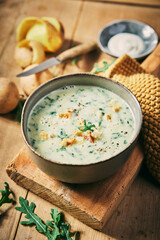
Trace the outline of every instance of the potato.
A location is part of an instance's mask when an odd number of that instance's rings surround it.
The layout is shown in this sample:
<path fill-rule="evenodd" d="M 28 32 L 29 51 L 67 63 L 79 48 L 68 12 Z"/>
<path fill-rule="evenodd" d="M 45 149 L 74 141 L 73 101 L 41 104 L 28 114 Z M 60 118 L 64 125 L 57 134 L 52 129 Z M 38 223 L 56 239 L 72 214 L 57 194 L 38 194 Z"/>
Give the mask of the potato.
<path fill-rule="evenodd" d="M 43 45 L 39 42 L 34 40 L 28 41 L 30 40 L 24 40 L 20 42 L 19 41 L 17 48 L 16 46 L 15 55 L 15 59 L 17 64 L 23 68 L 24 68 L 32 64 L 37 63 L 39 64 L 40 63 L 45 60 L 45 53 Z"/>
<path fill-rule="evenodd" d="M 15 57 L 16 62 L 20 67 L 24 68 L 30 65 L 31 63 L 32 65 L 33 54 L 31 50 L 25 47 L 16 47 L 15 54 L 14 59 Z"/>
<path fill-rule="evenodd" d="M 39 42 L 34 40 L 31 40 L 29 44 L 29 45 L 32 49 L 33 53 L 32 64 L 36 63 L 40 63 L 45 60 L 45 53 L 43 45 Z"/>
<path fill-rule="evenodd" d="M 39 85 L 36 74 L 32 74 L 32 75 L 24 77 L 21 77 L 20 80 L 20 84 L 22 88 L 27 95 L 30 95 Z M 24 69 L 26 70 L 23 71 L 26 71 L 36 66 L 37 66 L 37 64 L 33 64 L 31 65 Z"/>
<path fill-rule="evenodd" d="M 45 51 L 50 52 L 54 52 L 58 50 L 61 47 L 63 40 L 61 36 L 54 26 L 49 23 L 46 21 L 42 21 L 41 23 L 39 22 L 33 25 L 29 30 L 26 36 L 26 39 L 31 40 L 36 40 L 42 43 L 45 49 Z"/>
<path fill-rule="evenodd" d="M 38 81 L 40 85 L 53 78 L 53 77 L 51 73 L 47 68 L 46 70 L 36 74 L 37 76 Z"/>
<path fill-rule="evenodd" d="M 21 77 L 20 80 L 20 84 L 24 92 L 28 95 L 30 95 L 38 86 L 52 78 L 52 74 L 50 73 L 48 69 L 46 70 L 45 70 L 39 73 L 30 75 L 25 77 Z M 26 71 L 38 65 L 39 64 L 33 64 L 31 65 L 24 70 L 25 71 Z"/>
<path fill-rule="evenodd" d="M 15 109 L 18 104 L 20 97 L 18 89 L 15 83 L 11 81 L 7 78 L 1 77 L 0 80 L 0 112 L 1 114 L 5 114 Z"/>
<path fill-rule="evenodd" d="M 58 31 L 62 38 L 64 38 L 64 29 L 62 24 L 57 18 L 51 17 L 42 17 L 42 20 L 44 20 L 48 22 L 55 27 L 57 31 Z"/>
<path fill-rule="evenodd" d="M 22 21 L 18 27 L 17 32 L 17 42 L 20 42 L 26 39 L 29 40 L 35 40 L 41 43 L 44 47 L 45 51 L 50 52 L 54 52 L 58 50 L 61 46 L 64 40 L 64 29 L 62 25 L 58 20 L 58 19 L 50 17 L 45 17 L 41 19 L 37 18 L 26 18 Z"/>
<path fill-rule="evenodd" d="M 22 20 L 17 28 L 17 32 L 16 36 L 17 42 L 24 40 L 28 31 L 38 20 L 38 18 L 36 17 L 29 17 L 25 18 Z"/>

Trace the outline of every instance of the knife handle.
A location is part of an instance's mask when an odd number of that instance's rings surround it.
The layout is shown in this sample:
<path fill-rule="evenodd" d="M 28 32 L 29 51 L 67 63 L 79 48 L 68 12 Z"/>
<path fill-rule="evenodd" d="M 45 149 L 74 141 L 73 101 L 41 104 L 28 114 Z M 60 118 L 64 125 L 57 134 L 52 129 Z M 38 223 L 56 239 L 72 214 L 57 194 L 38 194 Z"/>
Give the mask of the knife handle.
<path fill-rule="evenodd" d="M 92 41 L 91 41 L 84 43 L 77 46 L 71 48 L 63 52 L 56 57 L 61 61 L 67 60 L 68 59 L 73 58 L 80 55 L 87 53 L 97 48 L 97 46 L 96 42 Z"/>

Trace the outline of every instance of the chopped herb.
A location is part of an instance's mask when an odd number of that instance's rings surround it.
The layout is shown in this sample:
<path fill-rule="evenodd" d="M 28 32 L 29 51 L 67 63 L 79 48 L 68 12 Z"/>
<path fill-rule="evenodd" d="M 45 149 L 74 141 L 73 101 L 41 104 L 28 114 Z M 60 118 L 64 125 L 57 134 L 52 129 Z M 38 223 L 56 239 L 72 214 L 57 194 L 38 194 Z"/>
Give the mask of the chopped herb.
<path fill-rule="evenodd" d="M 93 153 L 95 151 L 91 150 L 93 151 L 89 151 L 89 153 Z"/>
<path fill-rule="evenodd" d="M 103 116 L 106 114 L 103 112 L 102 111 L 102 116 L 100 117 L 99 126 L 101 126 L 103 120 Z M 104 110 L 101 108 L 99 108 L 99 110 Z"/>
<path fill-rule="evenodd" d="M 47 96 L 43 99 L 46 100 L 52 103 L 54 102 L 54 99 L 53 99 L 48 96 Z"/>
<path fill-rule="evenodd" d="M 42 110 L 43 109 L 46 107 L 42 105 L 37 105 L 34 109 L 32 115 L 33 116 L 34 116 L 40 113 Z"/>
<path fill-rule="evenodd" d="M 66 149 L 67 148 L 63 146 L 59 149 L 62 151 L 65 151 Z"/>
<path fill-rule="evenodd" d="M 121 118 L 120 120 L 121 124 L 124 124 L 124 122 Z"/>
<path fill-rule="evenodd" d="M 103 119 L 104 118 L 100 118 L 99 125 L 100 126 L 101 126 Z"/>
<path fill-rule="evenodd" d="M 68 138 L 69 137 L 64 130 L 65 129 L 61 129 L 60 133 L 61 134 L 57 136 L 63 140 L 64 138 Z"/>
<path fill-rule="evenodd" d="M 114 135 L 113 139 L 116 139 L 123 136 L 119 133 L 112 133 L 112 135 Z"/>
<path fill-rule="evenodd" d="M 75 156 L 73 152 L 72 154 L 73 158 Z"/>
<path fill-rule="evenodd" d="M 63 146 L 60 148 L 55 150 L 58 152 L 61 151 L 65 151 L 66 149 L 67 148 Z"/>
<path fill-rule="evenodd" d="M 77 92 L 78 93 L 85 91 L 85 89 L 78 89 Z"/>
<path fill-rule="evenodd" d="M 123 143 L 126 144 L 127 144 L 127 141 L 125 139 Z"/>
<path fill-rule="evenodd" d="M 9 198 L 9 195 L 12 194 L 13 194 L 11 190 L 9 189 L 9 185 L 6 181 L 4 184 L 5 184 L 5 190 L 0 190 L 2 197 L 1 195 L 0 204 L 0 208 L 3 204 L 8 203 L 13 203 L 14 205 L 15 202 L 13 198 Z"/>
<path fill-rule="evenodd" d="M 53 111 L 48 114 L 52 115 L 56 115 L 57 112 L 55 111 Z"/>
<path fill-rule="evenodd" d="M 111 63 L 107 64 L 107 62 L 105 61 L 103 61 L 103 65 L 105 65 L 103 67 L 99 68 L 97 63 L 94 64 L 94 66 L 95 70 L 92 72 L 91 73 L 93 74 L 101 72 L 105 72 L 108 68 L 110 66 L 115 62 L 115 59 L 113 59 L 112 58 Z"/>
<path fill-rule="evenodd" d="M 29 206 L 28 200 L 26 200 L 22 197 L 19 197 L 19 202 L 21 206 L 15 207 L 15 209 L 25 214 L 26 221 L 21 221 L 21 223 L 22 225 L 31 226 L 35 225 L 36 227 L 35 229 L 39 232 L 45 235 L 46 235 L 48 240 L 52 240 L 63 239 L 61 238 L 68 240 L 75 240 L 75 239 L 77 232 L 75 232 L 73 237 L 71 237 L 71 233 L 70 230 L 71 226 L 69 223 L 65 223 L 63 217 L 64 216 L 60 213 L 59 213 L 57 208 L 53 209 L 51 209 L 51 213 L 50 213 L 52 220 L 47 220 L 45 224 L 41 218 L 37 215 L 34 212 L 36 206 L 34 202 L 31 202 Z"/>
<path fill-rule="evenodd" d="M 55 101 L 59 100 L 60 96 L 58 94 L 55 99 L 51 98 L 52 97 L 47 96 L 44 98 L 45 102 L 44 100 L 45 105 L 50 106 L 52 106 Z M 39 105 L 38 104 L 38 106 L 39 106 Z"/>
<path fill-rule="evenodd" d="M 80 127 L 78 127 L 78 129 L 84 132 L 88 130 L 93 132 L 95 130 L 91 129 L 96 126 L 94 124 L 88 125 L 86 124 L 86 120 L 84 120 L 84 126 Z"/>
<path fill-rule="evenodd" d="M 56 101 L 60 99 L 60 96 L 58 94 L 55 100 L 56 100 Z"/>

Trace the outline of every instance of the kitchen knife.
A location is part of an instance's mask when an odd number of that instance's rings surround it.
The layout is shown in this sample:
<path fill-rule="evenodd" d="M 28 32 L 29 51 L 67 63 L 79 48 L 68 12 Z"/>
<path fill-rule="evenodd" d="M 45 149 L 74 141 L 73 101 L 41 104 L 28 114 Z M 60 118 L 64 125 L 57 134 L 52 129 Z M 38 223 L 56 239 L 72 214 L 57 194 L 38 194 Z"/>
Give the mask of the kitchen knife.
<path fill-rule="evenodd" d="M 71 48 L 63 52 L 56 57 L 53 57 L 43 62 L 37 66 L 27 71 L 25 71 L 15 76 L 18 77 L 23 77 L 40 72 L 52 66 L 56 65 L 65 61 L 65 60 L 73 58 L 79 55 L 81 55 L 91 51 L 95 49 L 96 49 L 97 45 L 94 41 L 91 41 L 84 43 L 77 46 Z"/>

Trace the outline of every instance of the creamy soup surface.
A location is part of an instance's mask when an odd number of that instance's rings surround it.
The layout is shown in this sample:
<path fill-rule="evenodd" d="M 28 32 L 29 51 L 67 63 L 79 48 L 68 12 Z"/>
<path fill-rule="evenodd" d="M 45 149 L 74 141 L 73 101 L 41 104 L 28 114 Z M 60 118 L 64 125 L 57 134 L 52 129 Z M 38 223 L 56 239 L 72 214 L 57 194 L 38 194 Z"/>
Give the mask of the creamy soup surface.
<path fill-rule="evenodd" d="M 27 128 L 29 141 L 33 148 L 42 155 L 52 160 L 64 163 L 82 164 L 93 163 L 98 161 L 107 159 L 123 150 L 133 137 L 135 126 L 135 122 L 132 111 L 127 103 L 117 95 L 106 89 L 94 86 L 69 86 L 53 91 L 42 99 L 35 105 L 30 114 Z"/>

